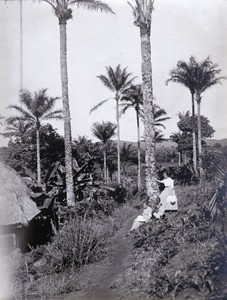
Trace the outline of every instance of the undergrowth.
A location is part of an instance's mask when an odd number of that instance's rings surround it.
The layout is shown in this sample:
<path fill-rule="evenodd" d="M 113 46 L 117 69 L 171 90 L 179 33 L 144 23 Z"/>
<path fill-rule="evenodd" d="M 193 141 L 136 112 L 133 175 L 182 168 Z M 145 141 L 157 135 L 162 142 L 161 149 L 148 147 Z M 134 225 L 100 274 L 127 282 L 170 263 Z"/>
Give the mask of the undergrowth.
<path fill-rule="evenodd" d="M 141 299 L 146 295 L 150 299 L 164 298 L 167 297 L 185 299 L 191 295 L 196 293 L 196 299 L 208 299 L 209 296 L 217 292 L 217 288 L 215 280 L 226 261 L 227 247 L 226 240 L 226 236 L 223 229 L 224 218 L 220 216 L 216 219 L 212 219 L 208 212 L 207 206 L 210 198 L 214 191 L 210 186 L 194 186 L 183 189 L 178 187 L 177 191 L 179 210 L 177 213 L 166 213 L 166 217 L 161 220 L 152 219 L 146 224 L 140 227 L 134 237 L 134 251 L 131 258 L 132 263 L 125 273 L 118 278 L 114 286 L 118 288 L 125 285 L 126 294 L 130 299 L 136 295 L 143 295 Z"/>
<path fill-rule="evenodd" d="M 76 216 L 70 213 L 69 218 L 64 224 L 56 236 L 54 236 L 51 242 L 45 245 L 40 246 L 25 254 L 16 251 L 11 257 L 13 266 L 12 283 L 10 288 L 12 299 L 23 299 L 25 294 L 27 299 L 39 299 L 41 300 L 54 299 L 59 295 L 80 289 L 76 280 L 75 271 L 84 265 L 102 260 L 105 257 L 110 239 L 118 229 L 122 227 L 123 222 L 134 213 L 130 203 L 125 203 L 110 211 L 106 217 L 103 214 L 89 218 L 86 217 L 86 214 Z"/>

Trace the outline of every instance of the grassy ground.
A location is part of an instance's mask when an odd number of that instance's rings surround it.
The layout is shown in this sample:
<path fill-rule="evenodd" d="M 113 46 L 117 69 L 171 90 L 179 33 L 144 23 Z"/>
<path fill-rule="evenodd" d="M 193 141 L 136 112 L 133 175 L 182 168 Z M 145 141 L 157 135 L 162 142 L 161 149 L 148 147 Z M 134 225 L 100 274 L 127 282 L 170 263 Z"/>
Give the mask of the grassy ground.
<path fill-rule="evenodd" d="M 23 256 L 22 261 L 20 253 L 12 259 L 18 261 L 18 268 L 14 268 L 14 279 L 11 289 L 12 299 L 22 299 L 23 293 L 26 293 L 26 299 L 97 300 L 113 300 L 120 299 L 124 300 L 169 299 L 207 299 L 218 300 L 225 299 L 226 272 L 223 268 L 226 264 L 226 223 L 225 216 L 219 215 L 218 219 L 211 219 L 207 214 L 207 208 L 214 191 L 212 185 L 186 187 L 176 186 L 176 192 L 178 199 L 179 212 L 166 214 L 165 220 L 157 220 L 153 219 L 148 223 L 140 227 L 137 233 L 132 236 L 125 237 L 130 228 L 134 218 L 139 212 L 135 207 L 139 200 L 130 201 L 115 210 L 111 216 L 87 227 L 80 223 L 87 230 L 82 232 L 82 227 L 73 223 L 62 235 L 58 241 Z M 80 235 L 78 246 L 83 244 L 85 248 L 80 248 L 80 253 L 86 253 L 86 264 L 80 268 L 78 264 L 78 252 L 71 251 Z M 98 240 L 103 242 L 97 244 L 97 250 L 92 257 L 87 254 L 89 241 Z M 63 254 L 69 250 L 68 255 L 73 263 L 73 267 L 69 260 L 64 261 Z M 77 236 L 76 240 L 69 237 L 71 233 Z M 95 232 L 90 229 L 98 228 Z"/>

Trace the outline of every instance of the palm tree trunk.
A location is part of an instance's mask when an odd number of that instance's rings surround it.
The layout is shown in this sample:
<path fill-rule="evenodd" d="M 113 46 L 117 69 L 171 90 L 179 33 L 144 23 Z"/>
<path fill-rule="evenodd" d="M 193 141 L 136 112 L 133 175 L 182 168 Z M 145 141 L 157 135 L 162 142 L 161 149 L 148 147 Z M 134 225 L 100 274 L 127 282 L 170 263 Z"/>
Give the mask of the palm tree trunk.
<path fill-rule="evenodd" d="M 196 173 L 197 173 L 197 159 L 196 142 L 195 125 L 195 107 L 194 102 L 195 102 L 194 98 L 194 94 L 193 93 L 191 94 L 192 98 L 192 124 L 193 130 L 192 128 L 193 144 L 193 166 Z"/>
<path fill-rule="evenodd" d="M 117 157 L 118 173 L 118 177 L 117 175 L 118 180 L 118 184 L 122 183 L 121 182 L 121 178 L 120 161 L 120 133 L 119 116 L 119 100 L 117 96 L 116 99 L 116 113 L 117 129 Z"/>
<path fill-rule="evenodd" d="M 67 41 L 66 24 L 66 20 L 59 19 L 60 31 L 60 63 L 61 73 L 62 93 L 63 107 L 64 129 L 64 133 L 65 155 L 65 160 L 66 182 L 66 188 L 67 206 L 74 206 L 75 204 L 74 186 L 73 181 L 72 157 L 71 134 L 71 124 L 69 104 L 68 93 L 68 82 L 67 59 Z"/>
<path fill-rule="evenodd" d="M 140 129 L 139 116 L 138 112 L 136 112 L 137 124 L 137 136 L 138 152 L 138 191 L 140 194 L 141 190 L 141 153 L 140 136 Z"/>
<path fill-rule="evenodd" d="M 39 132 L 39 128 L 37 128 L 36 131 L 36 140 L 37 150 L 36 148 L 37 154 L 37 180 L 39 184 L 41 181 L 41 171 L 40 156 L 40 143 Z"/>
<path fill-rule="evenodd" d="M 201 125 L 200 108 L 201 98 L 199 94 L 197 96 L 196 94 L 197 108 L 197 112 L 198 128 L 198 153 L 199 169 L 199 174 L 201 177 L 202 173 L 202 147 L 201 130 Z"/>
<path fill-rule="evenodd" d="M 147 194 L 150 202 L 155 202 L 158 196 L 158 189 L 156 180 L 155 159 L 155 130 L 154 125 L 153 102 L 153 96 L 152 77 L 151 54 L 150 34 L 150 30 L 141 26 L 140 30 L 141 48 L 142 62 L 141 68 L 143 85 L 142 83 L 143 97 L 144 115 L 145 123 L 144 121 L 145 136 L 146 152 L 145 156 L 146 168 L 146 184 Z"/>
<path fill-rule="evenodd" d="M 106 153 L 105 144 L 104 146 L 103 155 L 104 163 L 104 167 L 103 165 L 104 171 L 104 183 L 108 182 L 107 181 L 107 164 L 106 157 Z"/>

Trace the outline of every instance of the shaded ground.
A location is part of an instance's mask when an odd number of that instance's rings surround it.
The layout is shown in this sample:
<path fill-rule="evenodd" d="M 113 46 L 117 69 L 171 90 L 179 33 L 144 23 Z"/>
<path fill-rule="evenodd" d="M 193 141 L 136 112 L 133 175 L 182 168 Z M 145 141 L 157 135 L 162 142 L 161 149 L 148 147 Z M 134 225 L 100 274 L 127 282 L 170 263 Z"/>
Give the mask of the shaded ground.
<path fill-rule="evenodd" d="M 125 270 L 130 262 L 129 258 L 132 247 L 132 240 L 130 237 L 124 238 L 129 231 L 135 216 L 139 213 L 135 210 L 135 215 L 126 221 L 120 230 L 119 229 L 112 239 L 106 257 L 106 259 L 98 263 L 93 264 L 85 266 L 76 275 L 78 284 L 80 288 L 80 291 L 71 293 L 60 299 L 69 300 L 111 300 L 120 299 L 120 296 L 116 290 L 114 291 L 112 287 L 115 278 Z"/>

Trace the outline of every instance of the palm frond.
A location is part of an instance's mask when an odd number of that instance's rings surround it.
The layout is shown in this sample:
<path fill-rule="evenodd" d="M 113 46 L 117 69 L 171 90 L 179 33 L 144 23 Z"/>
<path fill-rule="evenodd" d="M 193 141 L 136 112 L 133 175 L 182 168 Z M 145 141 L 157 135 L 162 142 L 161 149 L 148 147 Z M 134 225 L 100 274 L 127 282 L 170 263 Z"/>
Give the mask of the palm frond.
<path fill-rule="evenodd" d="M 108 121 L 106 122 L 102 121 L 102 123 L 97 122 L 93 123 L 92 130 L 93 135 L 97 138 L 104 144 L 106 144 L 110 139 L 111 138 L 116 135 L 116 133 L 115 131 L 117 127 L 117 125 L 113 124 L 114 123 Z"/>
<path fill-rule="evenodd" d="M 71 5 L 77 5 L 78 8 L 81 7 L 89 10 L 98 11 L 115 14 L 109 5 L 101 1 L 95 0 L 70 0 L 69 3 Z"/>
<path fill-rule="evenodd" d="M 114 98 L 109 98 L 107 99 L 106 99 L 100 102 L 91 109 L 89 113 L 90 114 L 94 111 L 96 110 L 101 106 L 109 100 Z"/>
<path fill-rule="evenodd" d="M 96 77 L 99 78 L 104 85 L 112 91 L 115 91 L 115 88 L 113 84 L 107 77 L 103 75 L 100 75 Z"/>

